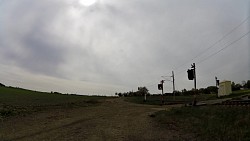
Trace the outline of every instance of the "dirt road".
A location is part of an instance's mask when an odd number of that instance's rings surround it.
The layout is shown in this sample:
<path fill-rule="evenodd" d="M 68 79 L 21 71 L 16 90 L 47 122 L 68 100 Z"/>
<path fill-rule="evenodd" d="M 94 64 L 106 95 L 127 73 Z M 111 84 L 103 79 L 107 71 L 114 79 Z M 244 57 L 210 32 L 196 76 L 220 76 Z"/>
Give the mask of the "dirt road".
<path fill-rule="evenodd" d="M 160 109 L 168 109 L 160 106 L 144 105 L 129 103 L 120 98 L 115 99 L 108 99 L 100 105 L 96 106 L 84 107 L 68 109 L 60 109 L 48 110 L 36 113 L 30 115 L 14 117 L 6 121 L 2 121 L 0 127 L 0 140 L 29 141 L 34 140 L 38 141 L 40 140 L 53 141 L 57 140 L 64 141 L 68 140 L 73 141 L 81 141 L 88 140 L 92 141 L 108 140 L 106 141 L 113 140 L 117 141 L 141 140 L 145 141 L 148 140 L 174 140 L 178 133 L 162 127 L 152 120 L 154 119 L 148 115 Z"/>

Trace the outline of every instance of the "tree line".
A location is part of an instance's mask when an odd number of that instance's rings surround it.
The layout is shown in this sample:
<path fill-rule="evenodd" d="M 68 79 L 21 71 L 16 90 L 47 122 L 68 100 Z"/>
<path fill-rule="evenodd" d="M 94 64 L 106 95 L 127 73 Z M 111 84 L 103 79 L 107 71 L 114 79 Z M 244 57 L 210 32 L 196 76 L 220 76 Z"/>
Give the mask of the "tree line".
<path fill-rule="evenodd" d="M 121 92 L 117 93 L 117 92 L 114 94 L 121 97 L 122 96 L 128 97 L 126 96 L 139 96 L 150 95 L 148 88 L 144 87 L 138 87 L 138 90 L 135 92 L 131 91 L 127 92 Z M 236 91 L 242 89 L 250 89 L 250 80 L 246 80 L 248 81 L 242 81 L 242 83 L 239 83 L 235 84 L 235 82 L 233 82 L 231 83 L 232 89 L 232 91 Z M 192 95 L 196 94 L 193 92 L 195 91 L 194 89 L 188 90 L 184 88 L 183 90 L 179 91 L 174 91 L 174 93 L 165 93 L 163 94 L 167 96 L 172 96 L 174 94 L 177 96 L 185 96 Z M 218 87 L 214 86 L 209 86 L 206 88 L 201 88 L 197 90 L 197 93 L 200 94 L 217 94 L 218 92 Z"/>
<path fill-rule="evenodd" d="M 240 83 L 235 84 L 235 82 L 232 82 L 231 86 L 232 84 L 232 91 L 234 91 L 242 89 L 250 89 L 250 80 L 246 80 L 248 81 L 242 81 L 241 85 Z"/>
<path fill-rule="evenodd" d="M 117 93 L 116 91 L 115 95 L 120 96 L 118 97 L 125 96 L 123 97 L 132 96 L 144 96 L 146 93 L 146 95 L 150 95 L 148 88 L 147 89 L 144 85 L 144 87 L 138 87 L 138 90 L 135 92 L 131 91 L 127 92 L 120 93 L 122 92 Z"/>

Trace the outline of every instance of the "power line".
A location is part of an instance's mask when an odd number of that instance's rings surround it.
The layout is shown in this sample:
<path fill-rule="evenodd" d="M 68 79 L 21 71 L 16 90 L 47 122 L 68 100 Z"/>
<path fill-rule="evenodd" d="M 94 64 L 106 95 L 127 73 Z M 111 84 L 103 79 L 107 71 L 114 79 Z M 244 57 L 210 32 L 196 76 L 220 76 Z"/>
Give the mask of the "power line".
<path fill-rule="evenodd" d="M 217 44 L 220 42 L 229 35 L 233 32 L 238 28 L 249 19 L 250 16 L 248 17 L 237 26 L 230 31 L 220 39 L 213 44 L 209 47 L 203 51 L 191 60 L 191 61 L 195 59 L 200 56 L 200 55 L 204 53 L 211 48 L 212 48 Z"/>
<path fill-rule="evenodd" d="M 239 38 L 235 40 L 221 49 L 214 53 L 202 60 L 196 63 L 199 64 L 203 62 L 213 56 L 214 56 L 220 52 L 226 49 L 232 45 L 240 40 L 246 36 L 250 33 L 250 31 L 249 31 L 243 35 Z M 176 73 L 178 74 L 182 72 L 187 70 L 183 70 L 178 72 Z"/>
<path fill-rule="evenodd" d="M 196 63 L 199 64 L 203 62 L 213 56 L 224 50 L 229 47 L 243 38 L 248 34 L 250 33 L 250 31 L 248 31 L 248 32 L 239 38 L 235 40 L 223 48 L 218 51 L 214 53 L 202 60 Z M 185 71 L 185 69 L 181 71 L 179 71 L 175 74 L 178 74 L 184 71 Z"/>
<path fill-rule="evenodd" d="M 214 53 L 207 57 L 201 61 L 197 62 L 197 64 L 203 62 L 213 56 L 224 50 L 229 47 L 243 38 L 250 33 L 250 31 L 247 32 L 247 33 L 243 35 L 239 38 L 235 40 L 229 44 L 225 46 L 225 47 Z"/>
<path fill-rule="evenodd" d="M 243 20 L 240 24 L 235 27 L 227 33 L 221 38 L 214 43 L 210 46 L 201 52 L 192 59 L 189 61 L 175 68 L 174 69 L 174 70 L 178 70 L 180 68 L 184 65 L 190 62 L 199 57 L 203 54 L 207 52 L 210 49 L 214 47 L 224 39 L 227 37 L 242 25 L 250 18 L 250 16 L 247 17 L 247 18 Z M 218 51 L 212 54 L 201 61 L 197 62 L 199 63 L 196 64 L 201 63 L 213 56 L 226 49 L 243 38 L 250 33 L 250 31 L 247 32 L 247 33 L 243 35 L 239 38 L 235 40 Z M 176 75 L 177 74 L 178 74 L 184 71 L 185 71 L 187 70 L 183 70 L 181 71 L 177 71 Z M 178 78 L 178 75 L 177 76 Z"/>
<path fill-rule="evenodd" d="M 159 83 L 155 83 L 150 85 L 144 86 L 147 87 L 157 86 L 157 84 Z"/>
<path fill-rule="evenodd" d="M 197 58 L 203 54 L 208 50 L 212 48 L 219 43 L 225 38 L 237 29 L 243 24 L 250 18 L 250 16 L 249 16 L 245 19 L 238 25 L 231 30 L 221 38 L 218 40 L 213 44 L 201 52 L 192 59 L 190 61 L 186 62 L 181 65 L 180 65 L 173 70 L 177 70 L 184 65 L 192 61 Z M 178 71 L 177 73 L 179 73 Z"/>
<path fill-rule="evenodd" d="M 218 51 L 212 54 L 203 60 L 197 63 L 197 64 L 200 63 L 204 62 L 206 60 L 211 58 L 209 57 L 211 57 L 226 49 L 235 43 L 239 41 L 249 34 L 250 32 L 249 30 L 248 32 L 243 35 L 239 38 L 235 40 L 221 49 Z M 204 85 L 205 83 L 204 82 L 200 85 Z"/>

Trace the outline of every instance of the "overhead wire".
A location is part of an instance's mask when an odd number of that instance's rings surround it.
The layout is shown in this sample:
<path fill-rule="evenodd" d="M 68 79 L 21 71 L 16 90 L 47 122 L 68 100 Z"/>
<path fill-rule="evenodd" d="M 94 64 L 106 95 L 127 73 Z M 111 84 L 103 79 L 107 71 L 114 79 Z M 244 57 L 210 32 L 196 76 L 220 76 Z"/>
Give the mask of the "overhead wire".
<path fill-rule="evenodd" d="M 226 49 L 235 43 L 239 41 L 249 34 L 250 32 L 249 30 L 248 32 L 243 35 L 239 38 L 235 40 L 221 49 L 214 53 L 210 55 L 201 61 L 197 62 L 196 64 L 202 63 L 203 62 L 208 59 L 209 59 L 213 56 Z"/>
<path fill-rule="evenodd" d="M 186 64 L 196 59 L 197 58 L 198 58 L 203 54 L 205 53 L 210 49 L 214 47 L 223 40 L 231 34 L 237 29 L 243 25 L 250 17 L 249 15 L 247 18 L 246 18 L 239 24 L 231 30 L 221 38 L 214 43 L 210 46 L 201 52 L 189 61 L 184 63 L 181 65 L 175 68 L 174 70 L 177 70 L 182 67 Z M 213 56 L 214 56 L 228 48 L 232 45 L 239 41 L 249 34 L 250 32 L 249 30 L 248 32 L 243 35 L 237 39 L 233 41 L 221 49 L 210 55 L 204 59 L 196 63 L 199 64 L 209 59 Z M 180 70 L 182 71 L 178 71 L 174 74 L 179 74 L 184 71 L 187 71 L 185 70 Z M 180 76 L 178 75 L 176 76 L 174 77 L 176 77 Z"/>
<path fill-rule="evenodd" d="M 190 60 L 184 63 L 183 64 L 178 66 L 179 67 L 174 68 L 174 70 L 177 70 L 182 67 L 186 64 L 201 56 L 202 54 L 207 53 L 205 52 L 212 48 L 219 43 L 229 35 L 232 33 L 247 21 L 250 17 L 249 15 L 248 17 L 244 19 L 241 23 L 236 26 L 231 30 L 214 43 L 210 46 L 204 50 L 200 52 L 200 53 Z M 181 72 L 183 72 L 181 71 L 179 72 L 177 72 L 177 74 Z"/>
<path fill-rule="evenodd" d="M 208 50 L 212 48 L 217 44 L 223 40 L 225 38 L 232 33 L 243 24 L 250 18 L 250 16 L 248 17 L 244 20 L 237 26 L 230 31 L 217 41 L 209 47 L 193 58 L 191 61 L 197 58 L 203 54 Z"/>
<path fill-rule="evenodd" d="M 247 32 L 238 38 L 227 45 L 216 52 L 210 55 L 204 59 L 196 63 L 197 64 L 199 64 L 209 59 L 213 56 L 214 56 L 228 48 L 232 45 L 236 43 L 245 37 L 250 33 L 250 31 Z M 201 84 L 203 85 L 206 83 L 204 82 Z"/>
<path fill-rule="evenodd" d="M 184 66 L 186 64 L 198 58 L 203 54 L 207 52 L 209 50 L 214 47 L 219 43 L 222 41 L 231 34 L 244 24 L 250 17 L 249 15 L 247 18 L 246 18 L 231 30 L 228 32 L 218 40 L 211 45 L 207 48 L 202 51 L 193 58 L 190 60 L 174 68 L 175 72 L 176 71 L 178 72 L 174 73 L 178 76 L 174 76 L 176 77 L 180 76 L 178 75 L 176 74 L 179 74 L 184 71 L 186 71 L 186 69 L 181 71 L 177 71 L 177 70 Z M 235 43 L 239 41 L 250 33 L 250 31 L 249 31 L 243 35 L 239 38 L 235 40 L 221 49 L 214 53 L 210 55 L 204 59 L 196 63 L 199 64 L 207 60 L 213 56 L 217 55 L 217 54 L 226 49 Z"/>
<path fill-rule="evenodd" d="M 216 52 L 210 55 L 204 59 L 196 63 L 197 64 L 199 64 L 207 60 L 208 59 L 212 58 L 211 57 L 216 55 L 222 51 L 226 49 L 235 43 L 239 41 L 249 34 L 250 32 L 249 30 L 248 32 L 243 35 L 229 44 L 224 47 Z M 175 74 L 179 74 L 181 72 L 186 71 L 184 70 L 178 72 Z"/>

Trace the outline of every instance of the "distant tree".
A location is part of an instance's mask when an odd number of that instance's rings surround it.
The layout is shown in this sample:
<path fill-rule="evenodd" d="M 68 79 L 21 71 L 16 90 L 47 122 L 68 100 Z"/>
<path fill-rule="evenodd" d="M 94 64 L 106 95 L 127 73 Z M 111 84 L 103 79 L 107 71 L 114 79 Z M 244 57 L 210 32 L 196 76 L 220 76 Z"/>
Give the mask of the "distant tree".
<path fill-rule="evenodd" d="M 235 82 L 233 82 L 231 83 L 232 91 L 236 90 L 235 89 Z"/>
<path fill-rule="evenodd" d="M 235 84 L 235 82 L 232 82 L 231 87 L 232 85 L 232 91 L 236 91 L 241 89 L 239 88 L 242 88 L 241 84 Z"/>
<path fill-rule="evenodd" d="M 174 92 L 175 96 L 179 96 L 183 94 L 179 91 L 177 90 L 175 91 Z"/>
<path fill-rule="evenodd" d="M 247 82 L 246 81 L 242 81 L 242 84 L 241 84 L 243 88 L 247 88 L 247 84 L 246 86 Z"/>
<path fill-rule="evenodd" d="M 5 87 L 5 85 L 1 83 L 0 82 L 0 87 Z"/>
<path fill-rule="evenodd" d="M 118 93 L 118 96 L 121 97 L 122 95 L 122 93 Z"/>
<path fill-rule="evenodd" d="M 246 88 L 250 89 L 250 81 L 249 79 L 246 83 Z"/>
<path fill-rule="evenodd" d="M 236 89 L 239 90 L 240 90 L 241 87 L 242 89 L 242 85 L 238 83 L 238 84 L 235 85 Z"/>
<path fill-rule="evenodd" d="M 63 93 L 57 92 L 52 92 L 55 94 L 61 94 Z"/>
<path fill-rule="evenodd" d="M 182 95 L 194 95 L 195 94 L 194 89 L 190 90 L 186 90 L 185 87 L 182 91 Z"/>
<path fill-rule="evenodd" d="M 218 91 L 218 88 L 215 86 L 211 86 L 207 87 L 208 94 L 215 93 L 219 92 Z"/>
<path fill-rule="evenodd" d="M 210 93 L 207 88 L 201 88 L 198 90 L 199 94 L 209 94 Z"/>
<path fill-rule="evenodd" d="M 145 94 L 148 95 L 149 94 L 149 90 L 145 87 L 138 87 L 138 91 L 136 92 L 138 96 L 144 96 Z"/>
<path fill-rule="evenodd" d="M 134 96 L 134 92 L 130 91 L 128 92 L 128 96 Z"/>
<path fill-rule="evenodd" d="M 182 93 L 184 93 L 188 91 L 184 88 L 182 91 Z"/>

